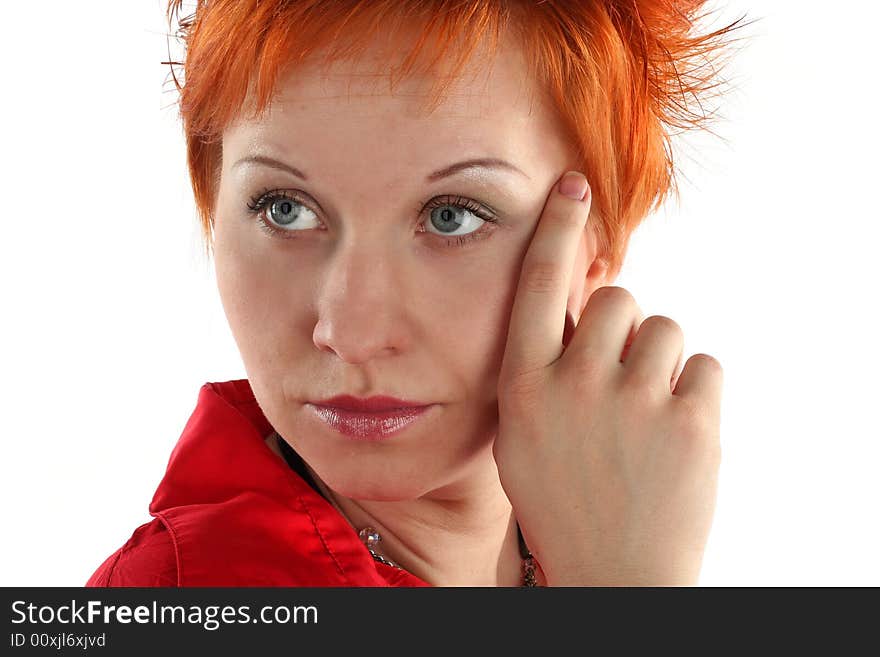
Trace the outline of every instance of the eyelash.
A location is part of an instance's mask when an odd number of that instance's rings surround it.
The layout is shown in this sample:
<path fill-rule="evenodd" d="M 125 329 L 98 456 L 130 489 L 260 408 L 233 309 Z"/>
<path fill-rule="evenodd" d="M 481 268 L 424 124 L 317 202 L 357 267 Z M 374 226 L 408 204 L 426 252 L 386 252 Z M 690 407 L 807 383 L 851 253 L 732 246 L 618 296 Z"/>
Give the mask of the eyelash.
<path fill-rule="evenodd" d="M 251 198 L 247 206 L 249 211 L 255 215 L 260 228 L 271 236 L 286 239 L 295 239 L 291 232 L 277 228 L 267 221 L 263 211 L 276 200 L 285 199 L 308 206 L 299 198 L 295 195 L 289 195 L 287 191 L 267 188 Z M 452 196 L 448 195 L 434 198 L 424 206 L 423 212 L 429 212 L 438 207 L 448 206 L 463 209 L 472 213 L 489 224 L 498 224 L 498 219 L 489 214 L 483 207 L 468 199 L 458 196 Z M 450 247 L 459 246 L 464 246 L 468 243 L 483 238 L 493 230 L 484 226 L 468 234 L 445 239 L 446 245 Z"/>

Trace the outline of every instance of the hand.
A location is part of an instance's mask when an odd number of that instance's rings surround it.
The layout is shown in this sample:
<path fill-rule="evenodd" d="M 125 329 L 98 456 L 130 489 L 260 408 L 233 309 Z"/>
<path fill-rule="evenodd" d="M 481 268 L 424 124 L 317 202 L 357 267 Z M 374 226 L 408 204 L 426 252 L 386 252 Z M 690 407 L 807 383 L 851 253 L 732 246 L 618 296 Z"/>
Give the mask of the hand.
<path fill-rule="evenodd" d="M 566 347 L 561 339 L 576 250 L 590 210 L 590 191 L 582 202 L 564 197 L 554 186 L 523 262 L 498 382 L 499 429 L 493 450 L 500 478 L 526 540 L 549 585 L 628 586 L 696 585 L 715 507 L 720 453 L 720 405 L 723 372 L 717 360 L 703 353 L 691 356 L 677 377 L 683 346 L 682 329 L 668 317 L 654 316 L 644 319 L 633 297 L 622 287 L 604 286 L 593 291 Z"/>

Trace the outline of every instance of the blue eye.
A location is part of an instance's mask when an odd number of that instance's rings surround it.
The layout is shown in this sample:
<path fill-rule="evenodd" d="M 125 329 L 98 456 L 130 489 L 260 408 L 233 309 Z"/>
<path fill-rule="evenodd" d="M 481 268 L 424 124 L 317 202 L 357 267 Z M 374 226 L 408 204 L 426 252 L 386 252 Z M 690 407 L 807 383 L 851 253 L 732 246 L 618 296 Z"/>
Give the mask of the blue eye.
<path fill-rule="evenodd" d="M 420 232 L 430 232 L 441 237 L 445 235 L 450 236 L 445 241 L 448 246 L 462 246 L 471 241 L 485 237 L 492 232 L 491 224 L 497 224 L 498 220 L 489 211 L 473 201 L 461 197 L 441 196 L 433 199 L 423 208 L 423 213 L 427 212 L 428 216 L 424 223 L 434 227 L 437 232 L 426 230 Z M 269 189 L 252 198 L 247 205 L 250 212 L 256 215 L 257 221 L 261 228 L 271 236 L 286 239 L 293 239 L 298 231 L 316 227 L 317 214 L 301 201 L 282 190 L 273 190 Z M 462 227 L 469 228 L 476 224 L 476 229 L 463 234 L 453 234 Z M 300 227 L 296 229 L 283 228 L 295 223 Z"/>
<path fill-rule="evenodd" d="M 284 228 L 297 222 L 302 229 L 315 227 L 307 225 L 302 226 L 303 222 L 308 223 L 310 214 L 316 219 L 316 214 L 297 199 L 289 197 L 283 192 L 268 191 L 263 193 L 259 198 L 252 199 L 248 206 L 251 212 L 258 215 L 258 220 L 266 230 L 278 230 L 277 226 L 283 227 L 281 232 L 293 232 Z M 266 221 L 266 215 L 270 216 L 269 221 Z"/>

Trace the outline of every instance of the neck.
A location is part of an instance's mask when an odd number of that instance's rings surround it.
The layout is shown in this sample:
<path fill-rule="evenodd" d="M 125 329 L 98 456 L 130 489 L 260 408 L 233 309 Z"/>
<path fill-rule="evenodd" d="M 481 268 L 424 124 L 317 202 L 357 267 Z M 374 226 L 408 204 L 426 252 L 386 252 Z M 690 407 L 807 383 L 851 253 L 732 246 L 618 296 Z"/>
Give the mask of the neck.
<path fill-rule="evenodd" d="M 306 464 L 307 469 L 323 492 L 357 530 L 370 525 L 382 536 L 376 551 L 421 579 L 435 586 L 522 586 L 523 575 L 516 523 L 510 503 L 501 486 L 490 447 L 486 458 L 479 461 L 485 465 L 454 484 L 431 492 L 419 498 L 394 502 L 351 499 L 337 493 L 328 487 L 313 469 Z"/>

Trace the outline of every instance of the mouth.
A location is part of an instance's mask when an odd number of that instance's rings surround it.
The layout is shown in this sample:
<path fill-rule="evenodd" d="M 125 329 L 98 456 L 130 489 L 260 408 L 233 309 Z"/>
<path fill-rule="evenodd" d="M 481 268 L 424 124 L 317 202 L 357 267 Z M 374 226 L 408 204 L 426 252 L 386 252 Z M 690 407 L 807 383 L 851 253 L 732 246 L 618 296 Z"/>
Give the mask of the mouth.
<path fill-rule="evenodd" d="M 383 440 L 399 434 L 422 418 L 432 405 L 386 408 L 374 411 L 354 410 L 350 408 L 343 408 L 309 403 L 308 405 L 314 413 L 316 417 L 337 432 L 349 438 L 359 440 Z"/>

